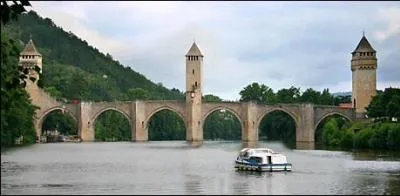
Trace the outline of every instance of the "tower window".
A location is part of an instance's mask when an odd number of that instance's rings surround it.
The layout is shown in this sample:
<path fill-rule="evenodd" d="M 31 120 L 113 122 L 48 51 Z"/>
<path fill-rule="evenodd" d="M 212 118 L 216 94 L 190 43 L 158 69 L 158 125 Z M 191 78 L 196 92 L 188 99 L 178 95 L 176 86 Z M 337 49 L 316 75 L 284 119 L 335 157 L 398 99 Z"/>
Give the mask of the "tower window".
<path fill-rule="evenodd" d="M 194 76 L 194 70 L 193 68 L 192 73 Z"/>
<path fill-rule="evenodd" d="M 196 88 L 198 85 L 196 80 L 195 85 Z"/>

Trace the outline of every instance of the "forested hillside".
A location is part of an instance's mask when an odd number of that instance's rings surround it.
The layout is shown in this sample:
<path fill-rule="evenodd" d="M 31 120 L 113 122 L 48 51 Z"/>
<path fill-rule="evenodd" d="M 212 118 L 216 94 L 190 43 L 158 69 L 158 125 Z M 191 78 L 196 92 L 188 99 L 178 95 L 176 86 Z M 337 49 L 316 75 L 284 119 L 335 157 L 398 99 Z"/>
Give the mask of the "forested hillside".
<path fill-rule="evenodd" d="M 43 18 L 33 11 L 21 15 L 17 21 L 13 21 L 6 25 L 2 30 L 12 38 L 19 41 L 22 46 L 28 42 L 31 36 L 38 50 L 43 56 L 43 88 L 54 96 L 70 99 L 77 98 L 84 100 L 104 101 L 119 100 L 148 99 L 184 99 L 184 95 L 177 89 L 168 89 L 160 83 L 156 84 L 141 74 L 136 72 L 129 67 L 123 65 L 116 60 L 112 59 L 111 55 L 102 53 L 96 48 L 89 45 L 86 41 L 79 38 L 71 32 L 66 32 L 55 24 L 48 18 Z"/>

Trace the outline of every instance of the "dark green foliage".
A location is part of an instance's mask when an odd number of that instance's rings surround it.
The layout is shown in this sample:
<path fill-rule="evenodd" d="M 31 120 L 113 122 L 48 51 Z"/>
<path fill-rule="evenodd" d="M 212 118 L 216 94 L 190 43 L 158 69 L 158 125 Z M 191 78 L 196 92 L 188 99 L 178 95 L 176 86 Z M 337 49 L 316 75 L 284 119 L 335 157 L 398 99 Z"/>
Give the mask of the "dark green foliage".
<path fill-rule="evenodd" d="M 122 114 L 116 111 L 106 111 L 99 115 L 95 121 L 95 140 L 98 141 L 131 141 L 132 138 L 131 129 L 128 119 Z"/>
<path fill-rule="evenodd" d="M 336 106 L 340 104 L 341 103 L 348 103 L 352 102 L 351 99 L 351 95 L 348 95 L 344 96 L 340 96 L 334 97 L 334 105 L 336 105 Z"/>
<path fill-rule="evenodd" d="M 186 140 L 186 131 L 184 122 L 180 116 L 174 112 L 165 109 L 160 111 L 156 113 L 150 118 L 148 126 L 148 139 L 153 141 L 168 140 Z"/>
<path fill-rule="evenodd" d="M 21 76 L 16 65 L 21 48 L 17 45 L 15 41 L 9 38 L 6 34 L 2 32 L 1 37 L 1 120 L 1 146 L 5 147 L 13 145 L 16 139 L 23 135 L 23 143 L 31 143 L 35 142 L 36 136 L 33 123 L 34 113 L 35 107 L 30 103 L 29 96 L 21 84 Z"/>
<path fill-rule="evenodd" d="M 354 148 L 361 149 L 368 149 L 369 147 L 369 140 L 372 136 L 374 133 L 374 129 L 373 131 L 372 127 L 367 127 L 363 129 L 362 129 L 355 134 L 354 141 Z"/>
<path fill-rule="evenodd" d="M 275 94 L 274 94 L 272 89 L 267 86 L 263 84 L 261 84 L 261 85 L 255 82 L 250 85 L 247 86 L 239 93 L 241 97 L 240 100 L 241 101 L 245 102 L 250 101 L 254 101 L 258 103 L 263 104 L 275 103 Z"/>
<path fill-rule="evenodd" d="M 45 118 L 42 127 L 42 131 L 45 130 L 58 130 L 60 134 L 65 135 L 78 135 L 78 128 L 77 123 L 69 114 L 65 113 L 64 113 L 60 110 L 56 110 L 50 113 Z"/>
<path fill-rule="evenodd" d="M 341 139 L 341 131 L 339 130 L 337 121 L 334 118 L 330 120 L 324 125 L 324 130 L 322 134 L 322 138 L 325 145 L 326 143 L 328 146 L 337 147 L 339 146 L 339 143 Z"/>
<path fill-rule="evenodd" d="M 223 100 L 217 96 L 216 96 L 209 94 L 208 95 L 204 95 L 202 100 L 204 101 L 202 102 L 220 102 Z"/>
<path fill-rule="evenodd" d="M 219 110 L 212 112 L 206 119 L 204 123 L 204 129 L 203 127 L 204 132 L 203 132 L 205 141 L 206 140 L 241 140 L 241 126 L 240 122 L 235 115 L 231 112 L 227 110 Z"/>
<path fill-rule="evenodd" d="M 126 98 L 125 96 L 124 100 L 132 101 L 130 100 L 146 100 L 150 99 L 150 92 L 144 89 L 140 88 L 131 88 L 130 90 L 129 88 L 126 94 Z"/>
<path fill-rule="evenodd" d="M 1 25 L 8 23 L 11 20 L 17 20 L 18 16 L 22 13 L 26 11 L 25 6 L 31 6 L 29 2 L 29 1 L 24 0 L 22 1 L 11 1 L 6 1 L 2 0 L 1 3 Z"/>
<path fill-rule="evenodd" d="M 390 130 L 390 124 L 386 124 L 378 123 L 372 128 L 374 128 L 374 132 L 371 137 L 369 141 L 369 146 L 374 149 L 386 149 L 387 147 L 388 130 Z"/>
<path fill-rule="evenodd" d="M 278 90 L 278 92 L 276 94 L 276 100 L 278 100 L 280 104 L 281 103 L 296 103 L 298 100 L 300 96 L 300 88 L 296 88 L 292 86 L 292 87 L 288 89 L 284 89 Z"/>
<path fill-rule="evenodd" d="M 394 117 L 400 119 L 400 89 L 398 88 L 387 88 L 382 92 L 378 93 L 377 95 L 372 98 L 371 102 L 367 108 L 366 107 L 367 113 L 367 115 L 370 117 L 382 119 L 391 120 L 393 116 Z"/>
<path fill-rule="evenodd" d="M 309 88 L 304 92 L 303 93 L 300 98 L 300 101 L 305 103 L 309 103 L 320 104 L 321 100 L 320 101 L 321 94 L 320 92 L 313 90 L 315 89 Z"/>
<path fill-rule="evenodd" d="M 259 135 L 259 140 L 282 140 L 286 141 L 291 142 L 295 141 L 296 137 L 296 127 L 295 122 L 291 116 L 286 113 L 282 111 L 273 111 L 263 117 L 260 124 Z"/>
<path fill-rule="evenodd" d="M 393 123 L 391 127 L 388 131 L 387 144 L 389 149 L 400 150 L 400 123 Z"/>
<path fill-rule="evenodd" d="M 351 149 L 353 148 L 354 134 L 353 130 L 349 129 L 345 129 L 340 131 L 344 132 L 341 139 L 340 138 L 339 146 L 345 149 Z"/>

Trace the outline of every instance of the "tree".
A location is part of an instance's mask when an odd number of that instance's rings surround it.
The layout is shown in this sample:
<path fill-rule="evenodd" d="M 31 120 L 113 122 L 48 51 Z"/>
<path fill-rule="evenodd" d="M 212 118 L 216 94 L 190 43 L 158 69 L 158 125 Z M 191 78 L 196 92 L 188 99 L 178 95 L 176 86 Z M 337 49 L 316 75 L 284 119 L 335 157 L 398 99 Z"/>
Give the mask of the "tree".
<path fill-rule="evenodd" d="M 396 88 L 387 88 L 381 93 L 379 93 L 373 97 L 370 103 L 366 108 L 367 112 L 368 117 L 390 119 L 394 117 L 400 118 L 400 89 Z"/>
<path fill-rule="evenodd" d="M 265 85 L 264 84 L 260 85 L 258 83 L 254 82 L 252 84 L 247 86 L 239 93 L 241 97 L 240 100 L 241 101 L 255 101 L 258 103 L 266 104 L 269 103 L 275 103 L 275 95 L 272 89 Z"/>
<path fill-rule="evenodd" d="M 329 93 L 329 89 L 324 89 L 320 97 L 320 99 L 319 104 L 326 105 L 334 105 L 334 99 L 333 95 Z"/>
<path fill-rule="evenodd" d="M 140 88 L 132 88 L 128 90 L 127 95 L 127 99 L 130 100 L 148 100 L 150 98 L 150 94 L 147 90 Z"/>
<path fill-rule="evenodd" d="M 300 96 L 300 88 L 296 88 L 292 86 L 288 89 L 283 89 L 279 90 L 276 94 L 277 101 L 280 103 L 295 103 Z"/>
<path fill-rule="evenodd" d="M 315 89 L 309 88 L 308 88 L 305 92 L 304 91 L 300 98 L 300 100 L 301 102 L 317 104 L 320 104 L 320 96 L 321 96 L 320 92 L 313 90 Z"/>
<path fill-rule="evenodd" d="M 400 119 L 400 95 L 396 94 L 392 96 L 389 102 L 386 106 L 386 113 L 389 118 L 396 117 L 394 118 Z"/>
<path fill-rule="evenodd" d="M 20 73 L 17 67 L 17 62 L 20 50 L 19 45 L 14 40 L 9 38 L 5 33 L 1 33 L 1 111 L 1 146 L 7 147 L 14 144 L 15 139 L 23 135 L 23 143 L 31 143 L 35 142 L 35 131 L 33 121 L 36 107 L 32 105 L 29 99 L 29 95 L 21 84 Z"/>
<path fill-rule="evenodd" d="M 10 1 L 6 1 L 2 0 L 1 3 L 1 25 L 3 25 L 7 23 L 11 20 L 17 20 L 17 17 L 22 13 L 26 12 L 25 6 L 31 6 L 29 2 L 29 1 L 24 0 L 22 1 L 13 1 L 12 0 L 13 4 L 9 5 Z"/>
<path fill-rule="evenodd" d="M 203 101 L 206 102 L 220 102 L 223 100 L 217 96 L 210 94 L 206 95 L 203 96 Z"/>
<path fill-rule="evenodd" d="M 347 95 L 345 96 L 340 96 L 334 97 L 334 105 L 336 105 L 336 106 L 340 104 L 341 103 L 350 103 L 351 101 L 351 95 Z"/>
<path fill-rule="evenodd" d="M 88 83 L 85 79 L 85 77 L 81 74 L 77 73 L 72 76 L 71 82 L 68 86 L 66 90 L 66 96 L 70 99 L 78 98 L 81 99 L 86 99 L 88 92 Z"/>

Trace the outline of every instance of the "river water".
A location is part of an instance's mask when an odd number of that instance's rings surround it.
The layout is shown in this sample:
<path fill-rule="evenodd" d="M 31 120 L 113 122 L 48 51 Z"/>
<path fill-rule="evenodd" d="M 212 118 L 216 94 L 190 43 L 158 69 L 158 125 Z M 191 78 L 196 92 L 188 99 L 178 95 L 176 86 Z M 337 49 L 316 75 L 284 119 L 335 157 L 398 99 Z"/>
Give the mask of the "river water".
<path fill-rule="evenodd" d="M 268 172 L 262 173 L 246 171 L 235 171 L 233 167 L 235 156 L 244 145 L 240 142 L 216 142 L 206 141 L 201 145 L 192 145 L 184 141 L 153 141 L 141 143 L 132 142 L 54 143 L 37 144 L 10 149 L 2 152 L 1 157 L 1 195 L 22 194 L 158 194 L 235 194 L 239 195 L 260 194 L 326 194 L 356 194 L 381 195 L 385 194 L 400 195 L 400 155 L 385 153 L 359 153 L 339 151 L 289 149 L 279 142 L 259 142 L 257 146 L 271 148 L 286 155 L 289 162 L 293 164 L 293 172 Z"/>

